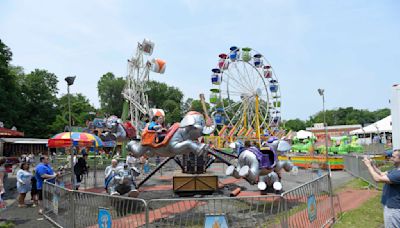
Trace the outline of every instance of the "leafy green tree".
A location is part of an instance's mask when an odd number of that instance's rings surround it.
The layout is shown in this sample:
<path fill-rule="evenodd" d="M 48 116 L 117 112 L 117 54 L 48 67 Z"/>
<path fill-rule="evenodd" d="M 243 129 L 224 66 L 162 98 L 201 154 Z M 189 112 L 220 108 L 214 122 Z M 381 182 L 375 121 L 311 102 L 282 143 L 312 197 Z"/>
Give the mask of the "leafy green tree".
<path fill-rule="evenodd" d="M 90 103 L 88 99 L 83 95 L 79 93 L 75 94 L 70 94 L 71 110 L 71 122 L 72 126 L 77 126 L 86 127 L 86 121 L 89 120 L 90 114 L 91 113 L 96 111 L 94 107 Z M 69 125 L 69 119 L 68 98 L 68 94 L 64 94 L 57 102 L 57 113 L 55 121 L 51 125 L 52 132 L 55 133 L 63 131 L 66 128 L 64 127 Z"/>
<path fill-rule="evenodd" d="M 0 120 L 4 123 L 6 127 L 10 127 L 15 126 L 19 127 L 20 120 L 21 102 L 19 94 L 20 94 L 20 89 L 18 83 L 18 76 L 12 72 L 12 68 L 10 64 L 12 57 L 12 53 L 10 49 L 0 40 Z"/>
<path fill-rule="evenodd" d="M 147 85 L 149 89 L 146 93 L 148 97 L 149 107 L 152 108 L 162 108 L 165 112 L 166 118 L 166 122 L 169 123 L 179 122 L 181 118 L 181 114 L 182 112 L 181 108 L 181 104 L 183 97 L 183 93 L 179 89 L 175 87 L 169 86 L 167 84 L 155 81 L 149 81 Z"/>
<path fill-rule="evenodd" d="M 333 110 L 326 110 L 326 121 L 328 126 L 337 125 L 345 125 L 360 124 L 364 125 L 366 124 L 375 122 L 389 115 L 390 115 L 390 110 L 386 108 L 377 110 L 372 112 L 367 110 L 357 109 L 352 108 L 354 107 L 348 107 L 344 108 L 340 108 Z M 319 112 L 309 118 L 306 122 L 306 126 L 311 126 L 315 123 L 322 123 L 324 120 L 324 112 Z"/>
<path fill-rule="evenodd" d="M 30 73 L 24 76 L 24 77 L 21 81 L 21 93 L 24 103 L 23 112 L 21 115 L 21 122 L 20 120 L 21 129 L 25 132 L 25 136 L 30 137 L 48 137 L 52 134 L 49 126 L 54 122 L 56 114 L 56 103 L 57 99 L 56 95 L 58 91 L 57 86 L 58 81 L 56 75 L 45 70 L 40 70 L 36 69 Z"/>
<path fill-rule="evenodd" d="M 121 77 L 116 77 L 113 73 L 109 72 L 101 77 L 97 84 L 98 93 L 100 100 L 100 105 L 103 112 L 114 115 L 121 116 L 123 107 L 124 99 L 122 93 L 125 86 L 125 80 Z"/>
<path fill-rule="evenodd" d="M 284 125 L 286 129 L 295 131 L 304 130 L 306 129 L 306 125 L 305 121 L 301 120 L 297 118 L 296 119 L 290 120 L 284 122 Z"/>

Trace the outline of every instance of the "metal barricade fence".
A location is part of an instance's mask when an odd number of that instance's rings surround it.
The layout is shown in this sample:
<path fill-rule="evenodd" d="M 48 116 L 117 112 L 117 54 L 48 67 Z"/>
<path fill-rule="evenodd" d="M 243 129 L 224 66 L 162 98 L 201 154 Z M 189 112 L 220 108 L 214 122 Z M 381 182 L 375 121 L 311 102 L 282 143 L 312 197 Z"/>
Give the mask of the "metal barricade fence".
<path fill-rule="evenodd" d="M 157 199 L 148 201 L 148 227 L 204 227 L 204 224 L 215 223 L 214 218 L 210 218 L 211 221 L 207 221 L 207 216 L 224 216 L 229 227 L 280 227 L 280 221 L 282 213 L 282 199 L 280 195 L 267 195 L 265 196 L 257 196 L 226 198 L 197 198 L 175 199 Z"/>
<path fill-rule="evenodd" d="M 123 228 L 134 227 L 146 227 L 147 215 L 146 211 L 147 205 L 144 200 L 125 197 L 115 196 L 70 190 L 45 181 L 43 189 L 43 196 L 44 216 L 55 225 L 61 227 L 70 227 L 74 228 L 87 227 L 98 227 L 98 217 L 99 209 L 107 209 L 111 215 L 113 227 L 119 227 Z"/>
<path fill-rule="evenodd" d="M 323 227 L 328 226 L 334 222 L 335 214 L 334 210 L 332 189 L 329 174 L 325 174 L 317 179 L 302 185 L 294 189 L 284 193 L 282 195 L 284 203 L 284 210 L 286 214 L 282 223 L 282 227 Z"/>
<path fill-rule="evenodd" d="M 42 191 L 43 197 L 43 215 L 54 224 L 60 227 L 73 227 L 72 221 L 74 220 L 72 211 L 73 203 L 73 191 L 62 187 L 48 182 L 44 182 Z"/>
<path fill-rule="evenodd" d="M 364 153 L 373 154 L 383 154 L 385 151 L 385 145 L 380 143 L 375 143 L 371 144 L 362 145 L 363 147 L 363 149 Z"/>
<path fill-rule="evenodd" d="M 344 160 L 344 170 L 351 174 L 352 175 L 362 179 L 367 182 L 372 186 L 377 189 L 382 189 L 379 185 L 373 178 L 362 160 L 363 160 L 364 155 L 345 155 L 343 156 Z M 370 157 L 374 159 L 374 156 Z"/>
<path fill-rule="evenodd" d="M 147 215 L 146 211 L 147 205 L 145 200 L 141 199 L 116 196 L 111 196 L 103 194 L 73 191 L 73 198 L 75 205 L 75 227 L 97 227 L 99 209 L 103 208 L 108 210 L 112 219 L 112 226 L 124 228 L 133 227 L 146 227 L 146 217 Z"/>

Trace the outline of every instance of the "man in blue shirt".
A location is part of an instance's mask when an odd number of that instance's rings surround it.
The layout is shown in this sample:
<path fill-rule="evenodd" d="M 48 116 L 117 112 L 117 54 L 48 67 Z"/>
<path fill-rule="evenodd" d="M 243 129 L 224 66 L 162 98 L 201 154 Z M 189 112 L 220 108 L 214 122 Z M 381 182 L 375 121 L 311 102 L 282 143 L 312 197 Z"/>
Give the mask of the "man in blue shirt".
<path fill-rule="evenodd" d="M 379 170 L 371 160 L 367 156 L 363 160 L 373 178 L 376 182 L 385 183 L 382 194 L 381 202 L 384 206 L 384 222 L 386 228 L 400 227 L 400 150 L 398 149 L 393 152 L 391 159 L 390 160 L 394 163 L 394 168 L 388 172 L 383 172 Z"/>
<path fill-rule="evenodd" d="M 48 156 L 44 156 L 40 157 L 40 163 L 36 166 L 35 171 L 35 175 L 37 182 L 37 186 L 39 197 L 39 203 L 40 209 L 39 207 L 39 212 L 41 215 L 43 211 L 42 208 L 42 204 L 43 196 L 42 189 L 44 180 L 46 180 L 52 183 L 55 183 L 55 178 L 59 175 L 54 173 L 54 172 L 49 164 L 49 160 Z"/>

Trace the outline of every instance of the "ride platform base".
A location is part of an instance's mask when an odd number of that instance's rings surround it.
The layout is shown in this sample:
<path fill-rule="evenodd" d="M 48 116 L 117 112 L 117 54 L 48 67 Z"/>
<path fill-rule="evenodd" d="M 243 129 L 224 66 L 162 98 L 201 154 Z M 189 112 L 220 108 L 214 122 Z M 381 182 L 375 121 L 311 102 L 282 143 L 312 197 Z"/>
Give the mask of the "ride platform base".
<path fill-rule="evenodd" d="M 218 176 L 214 175 L 205 174 L 195 174 L 179 173 L 175 173 L 173 177 L 173 190 L 175 194 L 182 195 L 186 195 L 207 194 L 211 194 L 218 190 Z"/>

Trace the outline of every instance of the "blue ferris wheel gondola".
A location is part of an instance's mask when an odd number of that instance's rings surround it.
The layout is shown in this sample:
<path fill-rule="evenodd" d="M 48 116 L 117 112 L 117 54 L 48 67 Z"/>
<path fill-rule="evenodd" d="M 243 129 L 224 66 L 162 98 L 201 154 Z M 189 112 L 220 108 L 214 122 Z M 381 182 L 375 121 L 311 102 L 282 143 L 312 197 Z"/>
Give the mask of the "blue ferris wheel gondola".
<path fill-rule="evenodd" d="M 262 55 L 260 54 L 255 54 L 254 57 L 254 65 L 257 67 L 261 67 L 262 65 Z"/>
<path fill-rule="evenodd" d="M 236 61 L 238 57 L 238 53 L 239 51 L 238 47 L 234 46 L 233 46 L 230 48 L 230 52 L 229 57 L 231 61 Z"/>
<path fill-rule="evenodd" d="M 212 69 L 213 75 L 212 73 L 211 80 L 212 84 L 216 85 L 220 85 L 222 80 L 221 71 L 221 70 L 217 68 L 213 68 L 215 69 Z"/>

